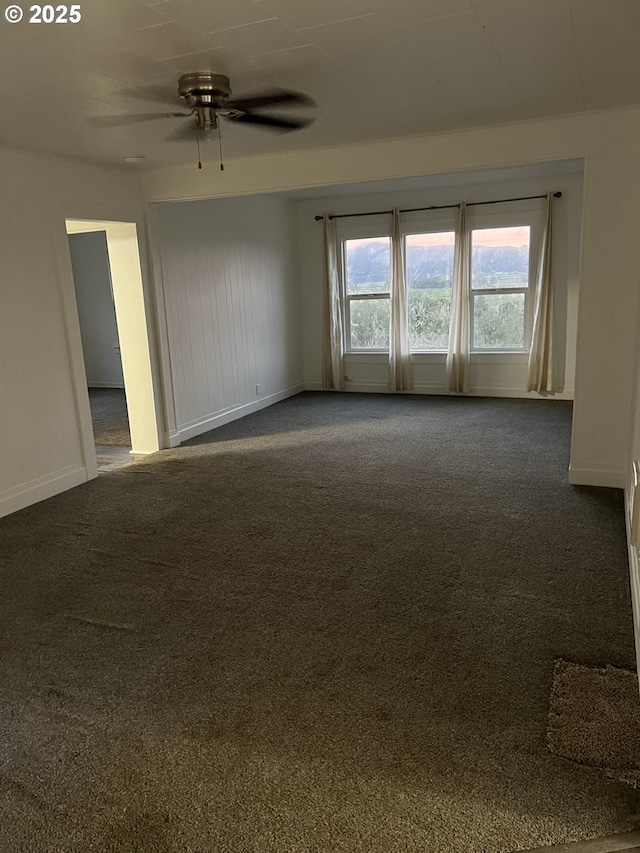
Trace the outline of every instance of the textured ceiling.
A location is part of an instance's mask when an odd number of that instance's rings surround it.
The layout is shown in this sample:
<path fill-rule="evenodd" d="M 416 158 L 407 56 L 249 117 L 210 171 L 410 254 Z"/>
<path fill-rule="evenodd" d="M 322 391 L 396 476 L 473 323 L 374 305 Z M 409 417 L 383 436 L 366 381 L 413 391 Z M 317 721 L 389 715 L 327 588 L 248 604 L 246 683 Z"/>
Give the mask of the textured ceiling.
<path fill-rule="evenodd" d="M 25 18 L 18 24 L 0 23 L 0 78 L 1 140 L 6 144 L 115 164 L 128 155 L 144 155 L 146 166 L 184 164 L 194 159 L 193 143 L 165 141 L 181 119 L 164 119 L 119 128 L 99 129 L 86 120 L 91 117 L 157 111 L 163 106 L 138 96 L 136 88 L 160 85 L 174 93 L 180 73 L 205 69 L 229 74 L 235 97 L 274 87 L 305 91 L 317 101 L 316 123 L 301 131 L 279 135 L 244 125 L 222 124 L 226 158 L 403 136 L 640 103 L 640 0 L 162 0 L 82 0 L 79 24 L 29 24 L 29 4 L 23 3 Z M 217 158 L 217 143 L 206 147 L 205 158 Z"/>

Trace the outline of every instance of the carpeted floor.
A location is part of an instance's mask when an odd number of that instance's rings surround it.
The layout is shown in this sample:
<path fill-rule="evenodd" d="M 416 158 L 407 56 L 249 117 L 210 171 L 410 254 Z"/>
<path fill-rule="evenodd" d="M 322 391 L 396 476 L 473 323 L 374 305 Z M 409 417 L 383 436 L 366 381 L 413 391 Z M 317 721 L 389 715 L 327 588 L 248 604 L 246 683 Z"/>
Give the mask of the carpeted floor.
<path fill-rule="evenodd" d="M 124 389 L 114 388 L 89 388 L 89 397 L 95 445 L 107 446 L 131 447 L 131 440 L 125 393 Z"/>
<path fill-rule="evenodd" d="M 601 836 L 631 828 L 638 805 L 633 789 L 545 749 L 549 700 L 557 657 L 590 665 L 635 665 L 621 492 L 566 485 L 571 405 L 560 402 L 306 393 L 6 518 L 1 523 L 4 557 L 2 608 L 4 697 L 1 714 L 3 838 L 7 853 L 111 851 L 123 853 L 496 853 Z"/>

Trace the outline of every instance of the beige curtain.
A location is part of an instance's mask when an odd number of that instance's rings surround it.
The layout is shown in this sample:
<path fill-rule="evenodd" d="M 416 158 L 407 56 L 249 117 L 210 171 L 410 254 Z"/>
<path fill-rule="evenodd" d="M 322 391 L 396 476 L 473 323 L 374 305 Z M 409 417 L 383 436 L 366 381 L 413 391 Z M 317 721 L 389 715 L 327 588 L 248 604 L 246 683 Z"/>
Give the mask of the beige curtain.
<path fill-rule="evenodd" d="M 403 240 L 400 230 L 400 217 L 398 209 L 393 210 L 391 249 L 391 316 L 388 387 L 390 391 L 397 391 L 408 390 L 412 388 L 412 373 L 408 335 L 407 297 L 405 275 L 405 263 L 403 247 Z"/>
<path fill-rule="evenodd" d="M 462 203 L 459 210 L 454 257 L 449 345 L 446 364 L 446 372 L 445 389 L 449 392 L 469 392 L 469 374 L 470 326 L 469 317 L 470 285 L 470 241 L 466 223 L 466 205 Z"/>
<path fill-rule="evenodd" d="M 552 394 L 563 389 L 558 379 L 554 362 L 553 339 L 553 290 L 551 274 L 552 244 L 552 194 L 548 193 L 543 204 L 541 242 L 535 290 L 534 315 L 531 346 L 528 365 L 528 383 L 527 390 L 542 393 Z"/>
<path fill-rule="evenodd" d="M 329 390 L 344 390 L 343 365 L 343 315 L 340 294 L 340 282 L 338 266 L 339 256 L 335 221 L 325 215 L 324 220 L 324 301 L 323 324 L 323 359 L 322 388 Z"/>

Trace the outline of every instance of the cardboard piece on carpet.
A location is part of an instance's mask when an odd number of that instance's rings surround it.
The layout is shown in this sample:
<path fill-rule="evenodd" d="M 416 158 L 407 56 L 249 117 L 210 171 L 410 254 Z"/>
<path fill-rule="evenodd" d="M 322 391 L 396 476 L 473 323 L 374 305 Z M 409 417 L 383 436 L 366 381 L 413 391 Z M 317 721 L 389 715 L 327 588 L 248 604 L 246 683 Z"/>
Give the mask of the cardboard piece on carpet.
<path fill-rule="evenodd" d="M 559 659 L 556 663 L 550 705 L 547 735 L 547 746 L 552 753 L 585 765 L 601 768 L 610 778 L 640 788 L 640 699 L 637 674 L 631 670 L 610 666 L 602 668 L 586 666 Z"/>

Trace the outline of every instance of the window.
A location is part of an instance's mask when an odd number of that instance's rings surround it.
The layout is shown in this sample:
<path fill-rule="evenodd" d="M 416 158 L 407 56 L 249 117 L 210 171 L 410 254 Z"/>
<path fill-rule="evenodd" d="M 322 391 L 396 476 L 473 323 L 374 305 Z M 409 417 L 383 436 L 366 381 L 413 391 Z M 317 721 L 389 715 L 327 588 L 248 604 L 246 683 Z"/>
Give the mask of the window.
<path fill-rule="evenodd" d="M 405 248 L 408 324 L 409 343 L 412 351 L 448 350 L 455 231 L 438 232 L 413 234 L 405 236 Z"/>
<path fill-rule="evenodd" d="M 535 266 L 530 254 L 537 251 L 539 236 L 539 205 L 530 203 L 509 210 L 470 206 L 467 221 L 469 232 L 469 281 L 470 351 L 477 353 L 526 352 L 530 345 L 533 305 L 533 285 L 531 281 Z M 409 349 L 411 353 L 422 356 L 446 353 L 449 345 L 457 211 L 410 211 L 402 221 Z M 388 353 L 390 344 L 392 242 L 388 213 L 373 216 L 350 218 L 339 224 L 341 260 L 341 288 L 344 311 L 344 348 L 347 353 Z"/>
<path fill-rule="evenodd" d="M 528 316 L 531 228 L 527 225 L 476 229 L 471 232 L 471 280 L 470 285 L 471 350 L 524 350 L 528 345 Z"/>
<path fill-rule="evenodd" d="M 345 289 L 347 350 L 388 351 L 390 335 L 390 285 L 391 279 L 390 236 L 360 238 L 343 241 L 343 253 L 345 277 Z"/>

